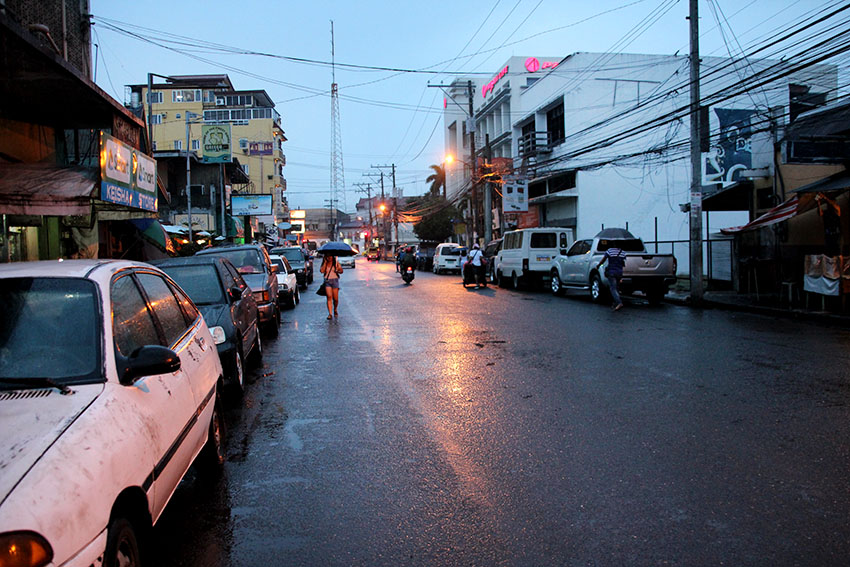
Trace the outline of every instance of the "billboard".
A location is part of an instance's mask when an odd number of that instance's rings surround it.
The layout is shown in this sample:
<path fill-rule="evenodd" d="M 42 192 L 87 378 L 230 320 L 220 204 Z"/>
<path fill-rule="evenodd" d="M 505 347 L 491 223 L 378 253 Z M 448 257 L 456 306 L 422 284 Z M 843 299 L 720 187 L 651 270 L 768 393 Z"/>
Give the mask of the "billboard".
<path fill-rule="evenodd" d="M 202 127 L 203 162 L 208 163 L 230 163 L 232 160 L 232 149 L 231 124 L 218 124 L 208 125 L 204 124 Z"/>
<path fill-rule="evenodd" d="M 714 116 L 709 115 L 710 132 L 720 132 L 712 141 L 710 151 L 702 153 L 702 185 L 709 185 L 719 184 L 721 188 L 731 185 L 742 179 L 741 173 L 752 168 L 752 136 L 755 129 L 753 122 L 753 117 L 757 111 L 750 109 L 726 109 L 714 108 Z"/>
<path fill-rule="evenodd" d="M 156 161 L 108 134 L 101 132 L 100 139 L 100 168 L 101 178 L 100 199 L 104 201 L 119 204 L 138 209 L 155 212 L 157 211 Z"/>
<path fill-rule="evenodd" d="M 250 194 L 252 195 L 233 195 L 231 199 L 231 214 L 234 216 L 259 216 L 272 214 L 273 200 L 272 194 L 264 195 Z"/>

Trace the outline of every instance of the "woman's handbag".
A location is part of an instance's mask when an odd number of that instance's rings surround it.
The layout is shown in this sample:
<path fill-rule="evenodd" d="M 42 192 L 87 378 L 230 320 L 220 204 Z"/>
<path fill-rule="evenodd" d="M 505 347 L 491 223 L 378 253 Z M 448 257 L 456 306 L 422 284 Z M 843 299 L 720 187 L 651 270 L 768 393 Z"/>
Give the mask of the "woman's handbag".
<path fill-rule="evenodd" d="M 319 287 L 316 292 L 317 295 L 322 296 L 327 296 L 326 287 L 326 282 L 323 281 L 321 285 Z"/>

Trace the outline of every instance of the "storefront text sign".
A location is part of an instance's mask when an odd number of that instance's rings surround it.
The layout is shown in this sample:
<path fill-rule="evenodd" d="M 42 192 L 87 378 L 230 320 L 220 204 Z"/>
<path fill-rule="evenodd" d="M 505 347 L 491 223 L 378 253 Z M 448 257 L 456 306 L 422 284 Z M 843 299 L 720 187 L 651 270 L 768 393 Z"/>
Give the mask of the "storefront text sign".
<path fill-rule="evenodd" d="M 505 66 L 490 82 L 485 85 L 482 91 L 482 96 L 485 98 L 488 92 L 492 92 L 498 82 L 507 75 L 509 68 L 508 66 Z"/>
<path fill-rule="evenodd" d="M 549 69 L 557 67 L 558 62 L 550 61 L 541 63 L 538 58 L 534 57 L 529 57 L 525 62 L 525 66 L 528 71 L 533 73 L 541 70 Z"/>
<path fill-rule="evenodd" d="M 230 163 L 232 160 L 232 148 L 231 125 L 226 125 L 217 124 L 213 125 L 203 125 L 202 130 L 203 160 L 206 163 Z"/>
<path fill-rule="evenodd" d="M 101 179 L 100 200 L 152 212 L 157 212 L 156 173 L 156 162 L 146 155 L 107 134 L 101 133 L 100 152 Z"/>

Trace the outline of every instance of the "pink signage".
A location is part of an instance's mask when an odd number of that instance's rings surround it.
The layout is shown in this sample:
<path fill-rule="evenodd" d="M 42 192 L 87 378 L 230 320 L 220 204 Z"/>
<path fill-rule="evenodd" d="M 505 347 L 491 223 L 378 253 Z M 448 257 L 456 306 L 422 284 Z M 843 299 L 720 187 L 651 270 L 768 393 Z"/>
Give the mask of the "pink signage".
<path fill-rule="evenodd" d="M 493 91 L 493 90 L 497 82 L 507 75 L 508 71 L 508 66 L 506 66 L 488 83 L 484 87 L 482 91 L 482 97 L 486 97 L 487 93 Z"/>
<path fill-rule="evenodd" d="M 535 57 L 529 57 L 525 62 L 525 66 L 528 71 L 533 73 L 538 71 L 542 69 L 547 69 L 554 68 L 559 64 L 556 62 L 545 62 L 541 64 L 539 60 Z"/>

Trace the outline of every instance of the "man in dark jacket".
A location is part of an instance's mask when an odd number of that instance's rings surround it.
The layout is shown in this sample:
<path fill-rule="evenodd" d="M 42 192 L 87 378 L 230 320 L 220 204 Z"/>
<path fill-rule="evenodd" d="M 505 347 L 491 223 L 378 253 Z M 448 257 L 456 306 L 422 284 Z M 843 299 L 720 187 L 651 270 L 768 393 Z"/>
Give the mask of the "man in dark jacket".
<path fill-rule="evenodd" d="M 413 247 L 409 247 L 403 250 L 400 260 L 400 271 L 403 275 L 405 273 L 408 266 L 412 267 L 415 272 L 416 268 L 416 259 L 414 254 Z"/>
<path fill-rule="evenodd" d="M 605 254 L 597 266 L 597 270 L 607 259 L 608 263 L 605 270 L 605 274 L 609 284 L 609 288 L 613 301 L 612 309 L 616 311 L 624 307 L 619 294 L 619 283 L 622 278 L 626 257 L 625 251 L 615 245 L 611 245 L 605 252 Z"/>

